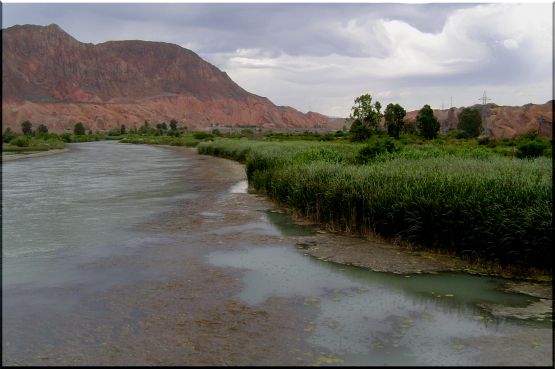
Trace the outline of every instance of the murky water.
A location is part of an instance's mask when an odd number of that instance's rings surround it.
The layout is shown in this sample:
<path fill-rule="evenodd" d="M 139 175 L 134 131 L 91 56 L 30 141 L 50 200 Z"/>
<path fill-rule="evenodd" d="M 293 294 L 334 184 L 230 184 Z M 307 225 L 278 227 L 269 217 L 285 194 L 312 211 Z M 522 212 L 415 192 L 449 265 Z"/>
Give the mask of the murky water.
<path fill-rule="evenodd" d="M 71 150 L 61 154 L 6 162 L 2 164 L 2 277 L 3 343 L 4 353 L 31 349 L 56 343 L 51 327 L 40 327 L 48 322 L 58 327 L 76 320 L 102 320 L 110 315 L 109 311 L 88 301 L 91 296 L 110 289 L 162 278 L 168 271 L 162 268 L 129 266 L 132 256 L 168 239 L 164 234 L 143 231 L 140 226 L 155 215 L 172 208 L 181 201 L 197 197 L 185 180 L 189 163 L 184 156 L 167 149 L 147 146 L 124 145 L 113 142 L 99 142 L 68 145 Z"/>
<path fill-rule="evenodd" d="M 549 316 L 526 320 L 493 316 L 483 305 L 523 307 L 540 299 L 527 295 L 502 291 L 504 279 L 458 273 L 418 274 L 403 275 L 375 272 L 361 268 L 335 264 L 316 259 L 288 247 L 279 246 L 259 247 L 248 245 L 241 251 L 215 251 L 208 256 L 208 261 L 214 265 L 245 269 L 243 280 L 245 287 L 237 296 L 250 305 L 258 305 L 273 297 L 301 298 L 303 303 L 318 307 L 318 316 L 307 329 L 310 333 L 308 340 L 314 346 L 332 353 L 333 357 L 324 357 L 315 364 L 348 365 L 481 365 L 483 357 L 489 363 L 495 362 L 500 365 L 510 365 L 512 358 L 522 354 L 523 347 L 492 345 L 490 341 L 506 342 L 508 338 L 521 337 L 520 344 L 533 341 L 529 352 L 531 365 L 551 362 L 552 353 L 550 336 L 552 324 Z M 270 211 L 267 218 L 282 234 L 300 236 L 310 234 L 308 228 L 295 225 L 286 214 Z"/>
<path fill-rule="evenodd" d="M 326 365 L 510 365 L 514 363 L 548 366 L 553 360 L 551 320 L 503 318 L 490 314 L 484 305 L 525 306 L 539 299 L 527 295 L 503 292 L 500 288 L 504 280 L 454 273 L 401 275 L 382 273 L 320 261 L 296 249 L 294 240 L 314 233 L 309 227 L 296 226 L 287 215 L 271 209 L 268 203 L 248 193 L 246 181 L 229 182 L 216 161 L 207 163 L 200 157 L 164 148 L 103 142 L 72 145 L 67 153 L 3 163 L 3 262 L 3 364 L 161 364 L 180 365 L 290 363 L 293 339 L 301 339 L 304 349 L 317 354 L 300 363 Z M 211 173 L 223 173 L 219 184 Z M 243 327 L 238 322 L 252 322 Z"/>

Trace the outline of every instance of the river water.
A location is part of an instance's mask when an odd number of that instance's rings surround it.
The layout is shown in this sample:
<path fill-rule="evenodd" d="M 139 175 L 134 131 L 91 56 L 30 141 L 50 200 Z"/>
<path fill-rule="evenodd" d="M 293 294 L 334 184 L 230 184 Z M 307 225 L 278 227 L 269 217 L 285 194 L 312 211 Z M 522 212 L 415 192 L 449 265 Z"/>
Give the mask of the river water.
<path fill-rule="evenodd" d="M 455 273 L 399 275 L 328 263 L 303 254 L 294 244 L 315 231 L 297 226 L 263 197 L 247 193 L 244 175 L 238 165 L 222 159 L 199 156 L 190 150 L 100 142 L 69 145 L 69 151 L 55 155 L 11 161 L 2 164 L 2 260 L 3 364 L 122 365 L 128 364 L 151 365 L 281 365 L 551 365 L 553 361 L 551 317 L 517 318 L 492 314 L 483 306 L 520 307 L 540 301 L 538 297 L 502 291 L 502 279 Z"/>

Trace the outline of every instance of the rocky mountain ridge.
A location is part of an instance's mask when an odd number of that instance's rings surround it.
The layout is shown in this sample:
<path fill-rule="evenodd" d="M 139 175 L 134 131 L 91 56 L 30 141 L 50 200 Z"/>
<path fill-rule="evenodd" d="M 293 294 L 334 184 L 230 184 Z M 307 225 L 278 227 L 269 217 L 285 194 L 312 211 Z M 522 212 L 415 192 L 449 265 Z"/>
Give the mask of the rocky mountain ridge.
<path fill-rule="evenodd" d="M 36 124 L 45 123 L 54 133 L 71 129 L 78 120 L 91 130 L 107 130 L 125 124 L 129 127 L 142 125 L 145 119 L 155 123 L 176 119 L 179 125 L 195 128 L 217 124 L 224 125 L 257 125 L 268 128 L 304 127 L 309 128 L 325 126 L 329 120 L 326 116 L 311 112 L 304 114 L 290 107 L 274 105 L 269 99 L 248 92 L 231 80 L 228 75 L 204 60 L 192 51 L 173 44 L 147 41 L 111 41 L 98 44 L 80 43 L 56 25 L 43 26 L 20 25 L 2 29 L 3 85 L 2 114 L 2 126 L 18 130 L 21 122 L 27 119 Z"/>

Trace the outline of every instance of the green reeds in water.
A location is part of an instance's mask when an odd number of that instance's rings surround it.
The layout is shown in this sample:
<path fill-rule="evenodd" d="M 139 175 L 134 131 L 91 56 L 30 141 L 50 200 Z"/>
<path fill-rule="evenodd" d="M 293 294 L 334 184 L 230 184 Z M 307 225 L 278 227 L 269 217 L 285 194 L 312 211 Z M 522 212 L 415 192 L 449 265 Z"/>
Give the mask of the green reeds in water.
<path fill-rule="evenodd" d="M 249 181 L 253 187 L 315 221 L 327 223 L 337 229 L 359 233 L 374 232 L 388 238 L 398 238 L 429 248 L 448 250 L 460 255 L 466 255 L 504 264 L 519 264 L 546 269 L 551 269 L 552 217 L 552 171 L 551 160 L 545 157 L 529 160 L 512 159 L 500 156 L 482 147 L 440 148 L 433 146 L 406 147 L 397 152 L 380 154 L 367 164 L 357 165 L 357 154 L 364 145 L 344 143 L 300 142 L 270 142 L 239 140 L 221 140 L 201 143 L 198 147 L 199 153 L 231 158 L 245 163 Z"/>

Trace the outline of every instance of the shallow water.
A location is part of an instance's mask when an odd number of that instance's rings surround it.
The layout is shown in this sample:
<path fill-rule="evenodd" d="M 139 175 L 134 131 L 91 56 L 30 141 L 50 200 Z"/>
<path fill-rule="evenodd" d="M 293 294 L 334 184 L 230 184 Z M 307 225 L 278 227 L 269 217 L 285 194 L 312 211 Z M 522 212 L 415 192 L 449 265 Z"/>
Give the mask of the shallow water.
<path fill-rule="evenodd" d="M 246 181 L 216 183 L 213 175 L 192 176 L 193 170 L 222 172 L 217 161 L 207 164 L 202 158 L 160 147 L 99 142 L 70 145 L 67 153 L 3 163 L 3 291 L 3 362 L 10 364 L 161 364 L 258 364 L 260 359 L 230 361 L 239 354 L 227 347 L 236 341 L 245 357 L 260 355 L 261 333 L 276 355 L 265 357 L 263 363 L 282 364 L 288 359 L 293 333 L 286 323 L 299 320 L 291 311 L 311 321 L 304 326 L 298 325 L 305 348 L 319 354 L 306 363 L 324 365 L 507 365 L 514 363 L 545 365 L 552 363 L 551 322 L 495 317 L 480 305 L 524 306 L 539 299 L 530 296 L 501 291 L 502 279 L 455 273 L 399 275 L 328 263 L 305 255 L 295 247 L 295 240 L 314 233 L 310 227 L 295 225 L 286 214 L 270 209 L 267 203 L 248 193 Z M 221 310 L 237 299 L 252 309 L 243 321 L 251 321 L 262 311 L 277 317 L 270 327 L 267 319 L 240 330 L 227 316 L 207 330 L 203 325 L 218 320 L 219 314 L 239 314 L 232 303 L 230 312 Z M 186 342 L 195 342 L 195 346 L 209 345 L 201 355 L 196 351 L 185 357 Z M 218 341 L 231 331 L 237 334 L 227 341 Z M 206 316 L 215 303 L 222 306 Z M 238 273 L 240 285 L 231 285 Z M 174 331 L 181 323 L 188 329 Z M 284 305 L 271 305 L 278 300 Z"/>
<path fill-rule="evenodd" d="M 508 306 L 524 306 L 537 299 L 527 295 L 503 292 L 501 279 L 453 273 L 444 273 L 432 275 L 400 275 L 374 272 L 355 267 L 345 266 L 324 262 L 302 254 L 289 247 L 276 246 L 260 247 L 250 245 L 242 251 L 219 251 L 209 254 L 209 262 L 215 265 L 246 269 L 243 279 L 245 286 L 238 296 L 242 300 L 252 305 L 260 304 L 275 296 L 303 298 L 305 303 L 316 305 L 319 310 L 317 318 L 312 324 L 309 342 L 316 346 L 334 353 L 334 359 L 327 358 L 329 363 L 351 365 L 477 365 L 474 356 L 481 351 L 488 351 L 488 347 L 475 342 L 483 336 L 501 336 L 529 329 L 532 336 L 536 330 L 548 329 L 550 323 L 509 319 L 502 319 L 491 316 L 477 304 L 502 304 Z"/>
<path fill-rule="evenodd" d="M 70 151 L 50 156 L 28 158 L 2 163 L 2 274 L 3 352 L 18 353 L 55 343 L 50 328 L 39 328 L 40 324 L 50 323 L 58 327 L 81 320 L 101 320 L 109 317 L 110 311 L 87 300 L 97 293 L 143 281 L 150 281 L 162 278 L 168 270 L 149 267 L 139 268 L 129 264 L 132 257 L 154 245 L 166 242 L 167 235 L 143 231 L 141 225 L 153 216 L 173 207 L 180 202 L 197 196 L 185 181 L 188 163 L 184 156 L 167 149 L 148 146 L 121 145 L 111 141 L 68 145 Z"/>

